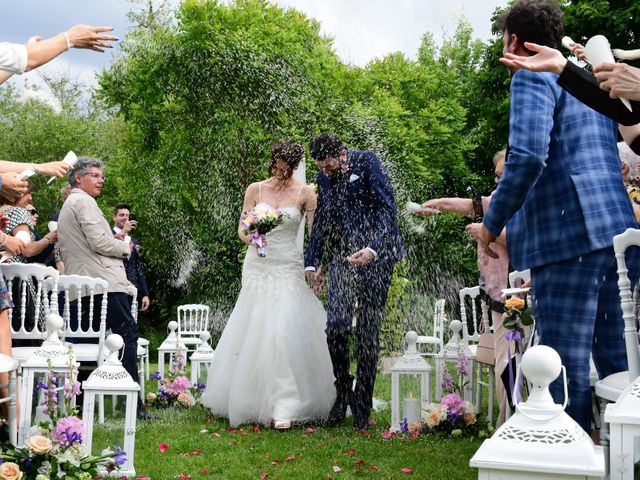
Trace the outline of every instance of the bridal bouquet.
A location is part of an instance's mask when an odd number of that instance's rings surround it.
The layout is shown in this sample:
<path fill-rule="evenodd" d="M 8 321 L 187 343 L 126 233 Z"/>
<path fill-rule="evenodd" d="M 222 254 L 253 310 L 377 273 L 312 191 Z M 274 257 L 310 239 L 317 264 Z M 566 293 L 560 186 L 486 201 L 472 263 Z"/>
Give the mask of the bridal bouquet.
<path fill-rule="evenodd" d="M 516 342 L 523 340 L 525 337 L 524 327 L 529 326 L 533 324 L 533 318 L 531 309 L 527 307 L 525 300 L 515 296 L 513 296 L 506 300 L 503 315 L 503 326 L 511 331 L 507 333 L 507 340 Z"/>
<path fill-rule="evenodd" d="M 106 465 L 108 471 L 115 470 L 126 461 L 126 453 L 115 445 L 105 455 L 97 456 L 91 455 L 83 443 L 83 437 L 87 434 L 84 422 L 76 416 L 75 398 L 80 392 L 80 384 L 77 380 L 77 371 L 75 366 L 70 366 L 69 373 L 65 375 L 64 383 L 60 388 L 50 363 L 50 369 L 46 382 L 41 382 L 37 387 L 37 391 L 41 392 L 43 410 L 48 419 L 32 429 L 22 448 L 16 447 L 7 442 L 0 448 L 0 479 L 45 480 L 60 478 L 90 480 L 98 476 L 98 465 Z M 63 405 L 58 406 L 59 389 L 64 393 Z"/>
<path fill-rule="evenodd" d="M 205 387 L 205 384 L 193 383 L 186 377 L 186 373 L 184 369 L 185 363 L 185 356 L 183 350 L 177 350 L 173 357 L 173 360 L 167 378 L 160 380 L 160 372 L 154 372 L 151 377 L 160 381 L 157 393 L 151 392 L 147 393 L 146 398 L 148 402 L 157 407 L 166 408 L 176 405 L 184 407 L 191 407 L 196 405 L 199 398 Z"/>
<path fill-rule="evenodd" d="M 244 233 L 251 236 L 251 243 L 255 245 L 257 250 L 258 256 L 265 257 L 267 252 L 266 234 L 284 221 L 284 214 L 278 209 L 274 209 L 267 206 L 261 206 L 244 213 L 241 218 L 241 223 L 244 228 Z"/>

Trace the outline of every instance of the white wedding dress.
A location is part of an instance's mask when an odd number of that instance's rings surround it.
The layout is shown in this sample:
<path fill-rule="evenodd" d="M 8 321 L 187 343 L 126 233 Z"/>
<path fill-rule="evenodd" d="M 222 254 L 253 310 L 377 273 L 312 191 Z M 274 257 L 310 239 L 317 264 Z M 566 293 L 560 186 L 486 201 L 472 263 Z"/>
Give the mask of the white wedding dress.
<path fill-rule="evenodd" d="M 210 408 L 214 414 L 228 418 L 231 425 L 258 422 L 266 425 L 275 420 L 299 422 L 325 419 L 335 399 L 334 379 L 325 336 L 326 311 L 304 281 L 302 253 L 295 242 L 302 217 L 299 208 L 293 206 L 280 208 L 286 215 L 283 223 L 266 235 L 268 252 L 266 257 L 259 257 L 254 246 L 250 246 L 244 260 L 241 292 L 217 346 L 214 361 L 210 367 L 202 404 Z"/>

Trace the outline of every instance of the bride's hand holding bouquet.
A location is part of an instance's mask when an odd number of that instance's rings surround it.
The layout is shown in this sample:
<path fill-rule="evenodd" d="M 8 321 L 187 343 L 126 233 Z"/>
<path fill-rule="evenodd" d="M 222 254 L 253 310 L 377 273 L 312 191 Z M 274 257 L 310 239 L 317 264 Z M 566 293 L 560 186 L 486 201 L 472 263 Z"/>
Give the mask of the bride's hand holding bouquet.
<path fill-rule="evenodd" d="M 282 223 L 284 219 L 283 213 L 278 209 L 274 209 L 265 205 L 255 207 L 251 210 L 242 214 L 241 219 L 241 224 L 244 229 L 244 234 L 249 236 L 250 240 L 249 244 L 255 245 L 257 250 L 258 256 L 265 257 L 267 253 L 267 249 L 266 234 Z"/>

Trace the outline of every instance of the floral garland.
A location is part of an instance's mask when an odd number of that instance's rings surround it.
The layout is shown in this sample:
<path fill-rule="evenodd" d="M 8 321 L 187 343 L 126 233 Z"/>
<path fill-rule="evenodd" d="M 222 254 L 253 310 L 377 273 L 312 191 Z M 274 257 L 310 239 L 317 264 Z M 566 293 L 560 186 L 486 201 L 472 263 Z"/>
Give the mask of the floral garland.
<path fill-rule="evenodd" d="M 160 408 L 167 408 L 175 405 L 188 408 L 196 405 L 206 385 L 199 383 L 193 383 L 186 377 L 185 366 L 185 352 L 181 349 L 176 349 L 167 378 L 163 379 L 158 371 L 154 372 L 150 377 L 159 381 L 157 393 L 151 392 L 147 393 L 146 398 L 149 403 L 154 406 Z"/>

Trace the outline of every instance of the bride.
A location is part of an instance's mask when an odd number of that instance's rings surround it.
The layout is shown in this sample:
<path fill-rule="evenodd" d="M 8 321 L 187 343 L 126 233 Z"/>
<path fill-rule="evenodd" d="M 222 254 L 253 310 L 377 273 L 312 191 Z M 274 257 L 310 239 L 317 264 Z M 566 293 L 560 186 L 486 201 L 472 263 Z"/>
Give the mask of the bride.
<path fill-rule="evenodd" d="M 210 408 L 214 414 L 227 417 L 232 426 L 256 421 L 280 429 L 290 428 L 292 422 L 303 422 L 326 417 L 335 399 L 334 379 L 324 331 L 327 314 L 304 280 L 302 254 L 295 240 L 305 212 L 310 230 L 317 198 L 312 187 L 303 185 L 292 177 L 293 172 L 305 155 L 303 146 L 284 140 L 271 146 L 270 178 L 262 182 L 252 183 L 245 192 L 243 213 L 261 204 L 282 210 L 284 222 L 266 235 L 268 251 L 266 257 L 259 257 L 249 235 L 245 234 L 241 224 L 238 230 L 239 238 L 249 245 L 244 261 L 240 294 L 218 344 L 214 361 L 210 367 L 202 404 Z"/>

